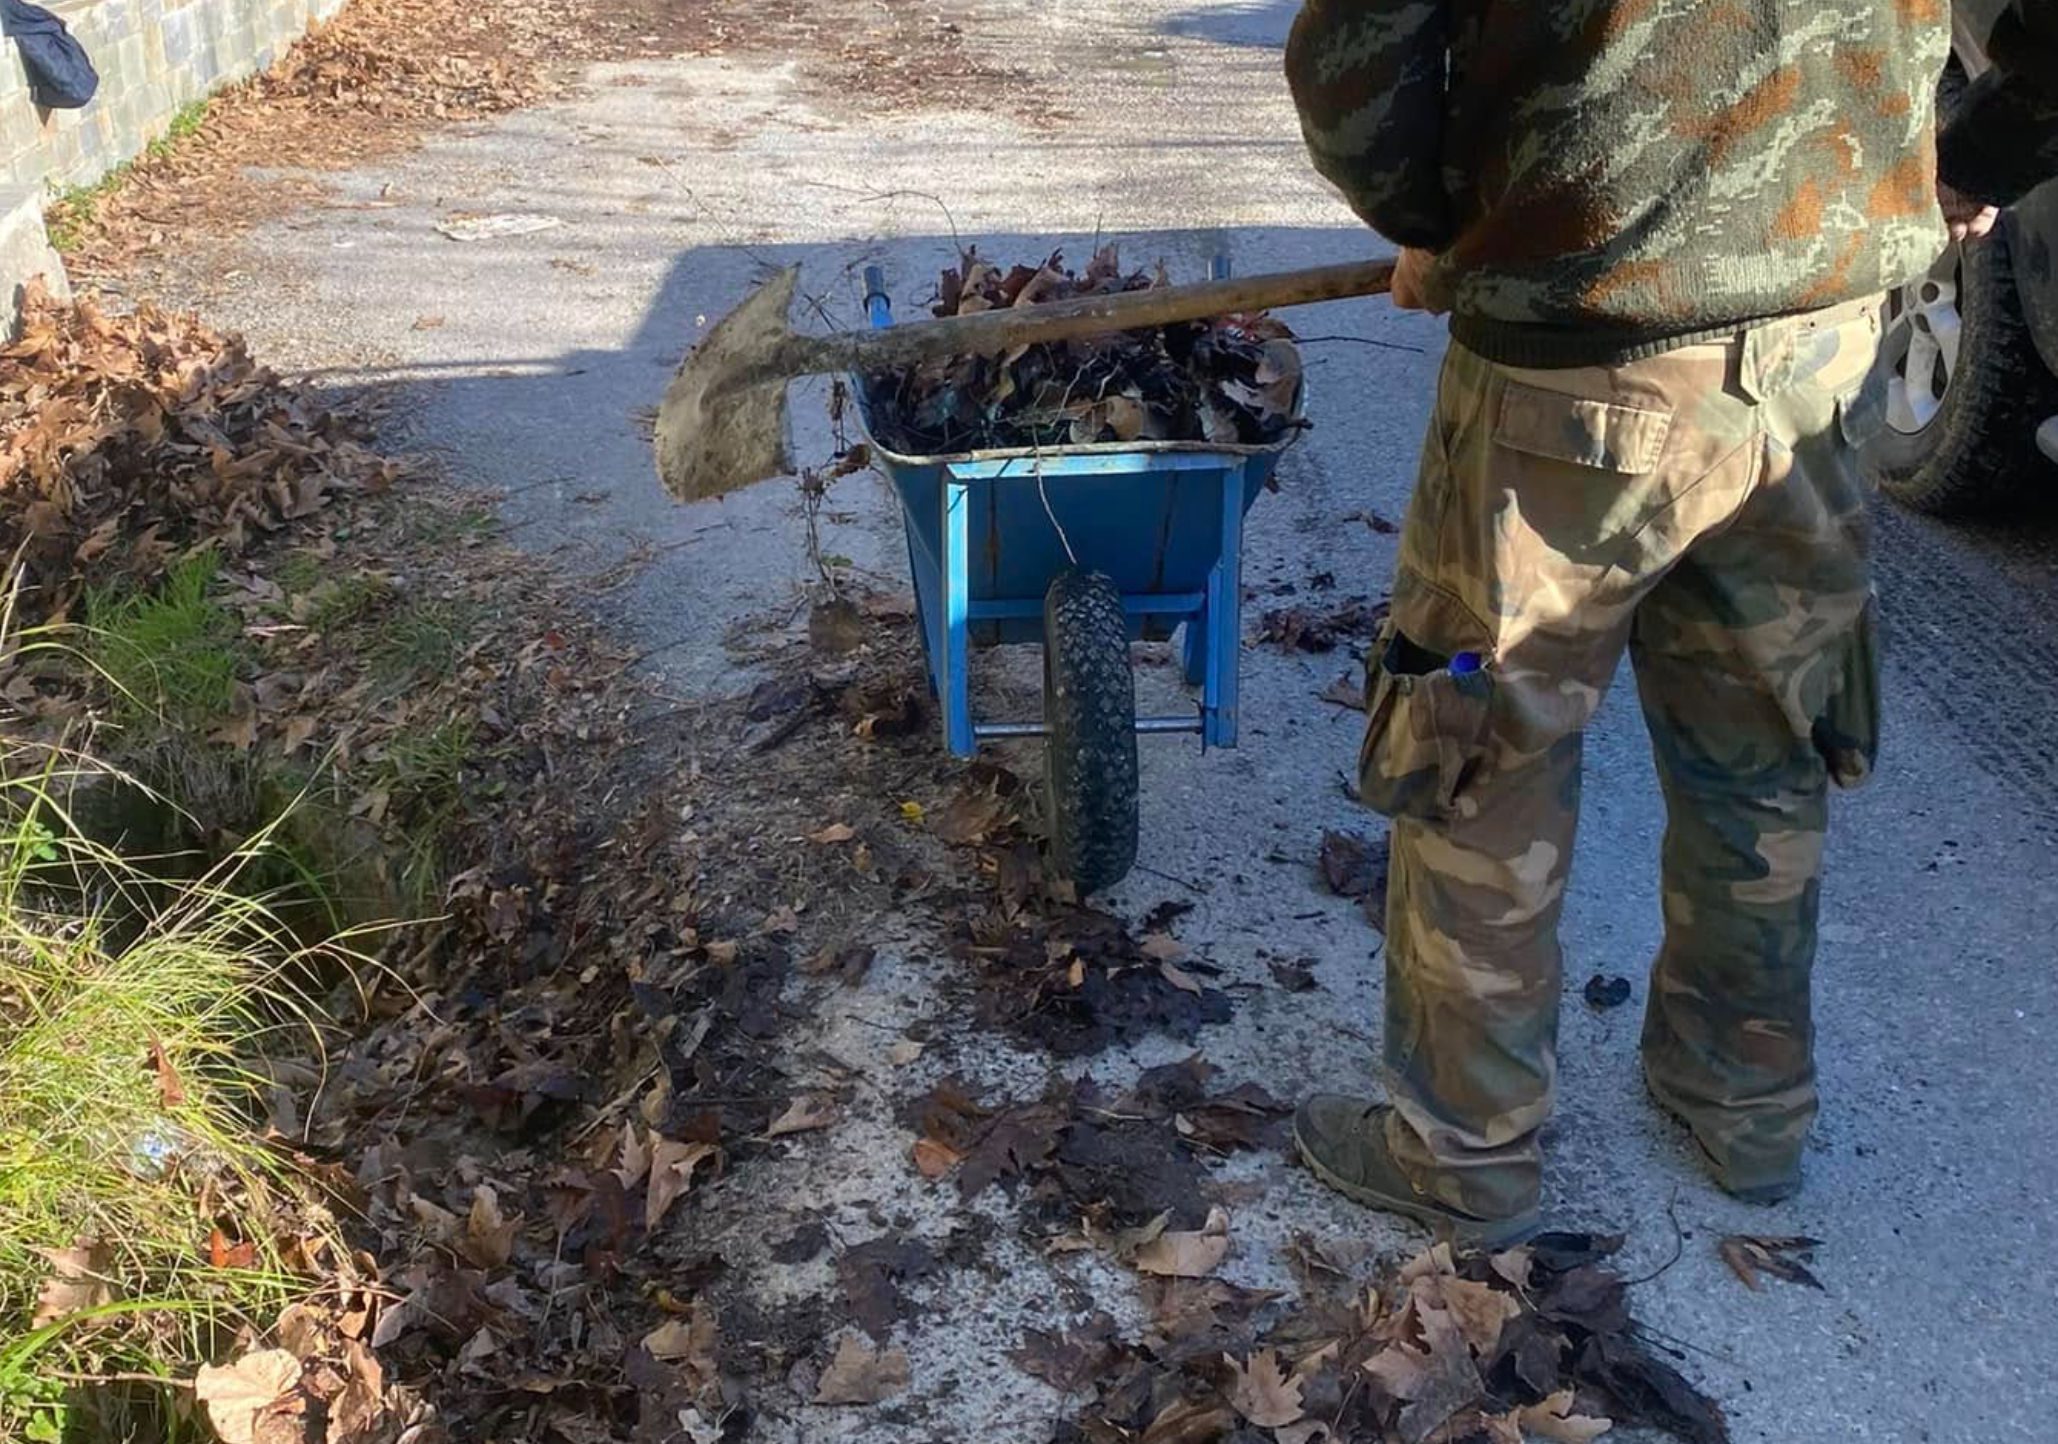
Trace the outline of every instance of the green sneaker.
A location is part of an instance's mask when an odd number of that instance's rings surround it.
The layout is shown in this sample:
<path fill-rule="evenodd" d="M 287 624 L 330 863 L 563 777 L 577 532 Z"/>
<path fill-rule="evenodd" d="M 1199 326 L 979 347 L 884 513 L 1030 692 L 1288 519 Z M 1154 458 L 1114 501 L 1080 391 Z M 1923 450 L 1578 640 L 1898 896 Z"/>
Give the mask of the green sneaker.
<path fill-rule="evenodd" d="M 1499 1249 L 1519 1243 L 1541 1227 L 1538 1211 L 1532 1208 L 1509 1218 L 1484 1218 L 1464 1213 L 1427 1198 L 1419 1191 L 1389 1151 L 1385 1126 L 1389 1107 L 1341 1095 L 1325 1094 L 1312 1096 L 1297 1109 L 1293 1127 L 1294 1144 L 1302 1161 L 1323 1183 L 1363 1206 L 1400 1215 L 1425 1225 L 1460 1248 Z"/>

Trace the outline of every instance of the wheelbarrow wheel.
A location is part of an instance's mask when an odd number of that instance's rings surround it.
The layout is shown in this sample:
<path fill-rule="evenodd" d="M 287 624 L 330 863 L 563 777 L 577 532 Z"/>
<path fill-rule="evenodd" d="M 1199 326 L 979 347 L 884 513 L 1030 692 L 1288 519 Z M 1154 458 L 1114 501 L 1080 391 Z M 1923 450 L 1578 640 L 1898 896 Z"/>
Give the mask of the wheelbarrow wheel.
<path fill-rule="evenodd" d="M 1129 873 L 1137 857 L 1139 784 L 1134 681 L 1129 659 L 1128 632 L 1121 596 L 1106 576 L 1070 570 L 1058 575 L 1047 591 L 1044 613 L 1045 706 L 1051 855 L 1057 872 L 1072 882 L 1082 896 L 1113 885 Z"/>

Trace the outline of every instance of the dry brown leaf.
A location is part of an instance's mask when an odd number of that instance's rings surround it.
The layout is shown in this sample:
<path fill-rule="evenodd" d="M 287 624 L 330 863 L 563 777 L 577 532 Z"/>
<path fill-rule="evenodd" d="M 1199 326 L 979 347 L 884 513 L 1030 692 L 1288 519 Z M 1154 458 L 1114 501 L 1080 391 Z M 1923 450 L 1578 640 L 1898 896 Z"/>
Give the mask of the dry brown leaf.
<path fill-rule="evenodd" d="M 834 1357 L 822 1376 L 813 1402 L 819 1405 L 872 1405 L 905 1391 L 911 1379 L 908 1357 L 902 1350 L 875 1350 L 860 1334 L 846 1333 L 840 1340 Z"/>
<path fill-rule="evenodd" d="M 651 1155 L 648 1141 L 640 1138 L 633 1122 L 623 1124 L 619 1152 L 619 1162 L 613 1172 L 625 1188 L 632 1187 L 646 1176 L 650 1167 Z"/>
<path fill-rule="evenodd" d="M 168 1109 L 180 1106 L 185 1100 L 185 1090 L 181 1079 L 165 1050 L 161 1041 L 153 1038 L 150 1044 L 150 1062 L 157 1074 L 159 1105 Z"/>
<path fill-rule="evenodd" d="M 30 1323 L 36 1328 L 84 1310 L 101 1307 L 112 1300 L 112 1291 L 105 1273 L 109 1263 L 106 1248 L 82 1241 L 72 1247 L 45 1251 L 53 1270 L 39 1287 L 38 1302 Z"/>
<path fill-rule="evenodd" d="M 385 1393 L 382 1369 L 371 1350 L 359 1341 L 350 1339 L 345 1346 L 346 1381 L 341 1392 L 329 1402 L 325 1444 L 354 1444 L 370 1438 L 385 1409 Z"/>
<path fill-rule="evenodd" d="M 1483 1360 L 1491 1357 L 1498 1343 L 1505 1324 L 1520 1316 L 1523 1308 L 1514 1296 L 1488 1285 L 1457 1278 L 1444 1278 L 1440 1284 L 1441 1299 L 1472 1351 Z"/>
<path fill-rule="evenodd" d="M 1181 991 L 1197 996 L 1203 995 L 1205 991 L 1203 985 L 1189 974 L 1168 962 L 1161 962 L 1158 969 L 1165 980 Z"/>
<path fill-rule="evenodd" d="M 489 1185 L 481 1184 L 475 1190 L 467 1221 L 463 1253 L 478 1267 L 489 1269 L 501 1267 L 508 1263 L 522 1222 L 522 1215 L 506 1218 L 500 1208 L 496 1191 Z"/>
<path fill-rule="evenodd" d="M 1423 1444 L 1457 1413 L 1475 1406 L 1485 1390 L 1478 1369 L 1459 1329 L 1445 1310 L 1425 1307 L 1416 1298 L 1406 1306 L 1425 1344 L 1419 1348 L 1410 1342 L 1405 1327 L 1401 1339 L 1364 1362 L 1361 1369 L 1404 1404 L 1398 1419 L 1398 1432 L 1405 1444 Z"/>
<path fill-rule="evenodd" d="M 836 823 L 810 835 L 808 840 L 819 845 L 832 846 L 851 841 L 856 837 L 856 830 L 847 824 Z"/>
<path fill-rule="evenodd" d="M 719 1154 L 718 1146 L 703 1142 L 681 1143 L 653 1135 L 645 1209 L 645 1228 L 654 1230 L 679 1197 L 688 1191 L 694 1173 L 700 1165 Z"/>
<path fill-rule="evenodd" d="M 803 1132 L 818 1130 L 829 1126 L 837 1120 L 838 1112 L 834 1099 L 821 1095 L 804 1095 L 795 1099 L 783 1113 L 771 1123 L 767 1131 L 767 1138 L 775 1138 Z"/>
<path fill-rule="evenodd" d="M 1131 1262 L 1138 1271 L 1164 1277 L 1199 1278 L 1211 1275 L 1226 1257 L 1230 1249 L 1229 1216 L 1220 1206 L 1211 1210 L 1203 1228 L 1196 1232 L 1166 1232 L 1136 1248 Z"/>
<path fill-rule="evenodd" d="M 1554 1444 L 1588 1444 L 1612 1430 L 1612 1422 L 1609 1418 L 1574 1414 L 1575 1394 L 1568 1388 L 1518 1412 L 1517 1421 L 1523 1432 Z"/>
<path fill-rule="evenodd" d="M 1187 956 L 1187 948 L 1171 935 L 1161 932 L 1146 934 L 1138 943 L 1138 950 L 1146 958 L 1163 963 L 1175 963 Z"/>
<path fill-rule="evenodd" d="M 1230 1391 L 1230 1404 L 1250 1423 L 1261 1428 L 1277 1429 L 1298 1422 L 1304 1415 L 1302 1399 L 1303 1383 L 1299 1377 L 1290 1377 L 1282 1370 L 1276 1349 L 1266 1348 L 1252 1355 L 1247 1362 L 1240 1364 L 1232 1357 L 1225 1356 L 1233 1381 Z"/>
<path fill-rule="evenodd" d="M 1176 1397 L 1160 1411 L 1143 1434 L 1141 1444 L 1213 1444 L 1225 1437 L 1234 1426 L 1235 1416 L 1227 1407 Z"/>
<path fill-rule="evenodd" d="M 255 1444 L 260 1417 L 294 1391 L 302 1374 L 302 1363 L 285 1349 L 252 1352 L 226 1366 L 201 1366 L 194 1380 L 194 1394 L 224 1444 Z"/>
<path fill-rule="evenodd" d="M 963 1162 L 964 1155 L 937 1139 L 924 1137 L 916 1140 L 912 1150 L 912 1158 L 917 1169 L 925 1178 L 936 1180 L 945 1177 Z"/>
<path fill-rule="evenodd" d="M 1761 1273 L 1783 1281 L 1822 1291 L 1824 1286 L 1805 1264 L 1822 1241 L 1808 1237 L 1762 1237 L 1735 1235 L 1722 1239 L 1718 1246 L 1719 1256 L 1751 1291 L 1761 1291 L 1759 1277 Z"/>
<path fill-rule="evenodd" d="M 892 1045 L 888 1052 L 888 1062 L 895 1067 L 908 1066 L 919 1059 L 924 1051 L 924 1044 L 910 1039 L 904 1039 Z"/>
<path fill-rule="evenodd" d="M 706 1326 L 684 1318 L 671 1318 L 646 1334 L 641 1341 L 643 1348 L 655 1358 L 667 1362 L 674 1362 L 702 1355 L 710 1331 Z"/>

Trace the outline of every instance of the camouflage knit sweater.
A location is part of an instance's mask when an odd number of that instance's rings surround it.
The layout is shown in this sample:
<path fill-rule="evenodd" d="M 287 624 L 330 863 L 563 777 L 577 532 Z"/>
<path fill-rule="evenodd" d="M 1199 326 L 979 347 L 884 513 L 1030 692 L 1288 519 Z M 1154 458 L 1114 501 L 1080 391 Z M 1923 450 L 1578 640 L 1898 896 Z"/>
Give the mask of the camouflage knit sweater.
<path fill-rule="evenodd" d="M 1881 293 L 1929 267 L 1946 243 L 1936 195 L 1935 85 L 1950 48 L 1948 0 L 1307 0 L 1287 47 L 1287 69 L 1314 161 L 1366 221 L 1394 242 L 1440 252 L 1435 282 L 1453 308 L 1453 334 L 1470 348 L 1507 365 L 1564 366 L 1624 361 L 1749 322 Z M 2054 53 L 2040 49 L 2052 0 L 2018 0 L 2014 35 L 2032 70 Z M 2025 179 L 2020 164 L 2011 180 L 1983 175 L 1985 193 Z"/>

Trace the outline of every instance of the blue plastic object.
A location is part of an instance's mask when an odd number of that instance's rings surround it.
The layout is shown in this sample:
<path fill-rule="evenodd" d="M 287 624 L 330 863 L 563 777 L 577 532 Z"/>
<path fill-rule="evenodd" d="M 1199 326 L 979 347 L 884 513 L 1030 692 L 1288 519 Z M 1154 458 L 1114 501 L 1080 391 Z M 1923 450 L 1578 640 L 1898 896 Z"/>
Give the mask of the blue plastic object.
<path fill-rule="evenodd" d="M 968 669 L 972 647 L 1041 641 L 1044 596 L 1052 579 L 1070 564 L 1109 576 L 1122 596 L 1134 637 L 1164 641 L 1183 626 L 1182 658 L 1186 680 L 1197 691 L 1195 716 L 1138 719 L 1139 733 L 1194 732 L 1215 748 L 1237 745 L 1241 624 L 1241 556 L 1244 518 L 1292 439 L 1267 447 L 1179 443 L 1084 446 L 924 457 L 900 455 L 877 442 L 863 378 L 851 381 L 876 464 L 895 486 L 904 509 L 913 583 L 932 687 L 940 700 L 947 746 L 955 756 L 972 756 L 981 740 L 1042 735 L 1041 721 L 978 722 L 971 713 Z M 891 308 L 879 267 L 864 271 L 868 318 L 876 328 L 891 324 Z"/>
<path fill-rule="evenodd" d="M 1466 675 L 1479 672 L 1482 668 L 1482 659 L 1479 653 L 1469 652 L 1459 652 L 1451 658 L 1448 669 L 1454 675 Z"/>

